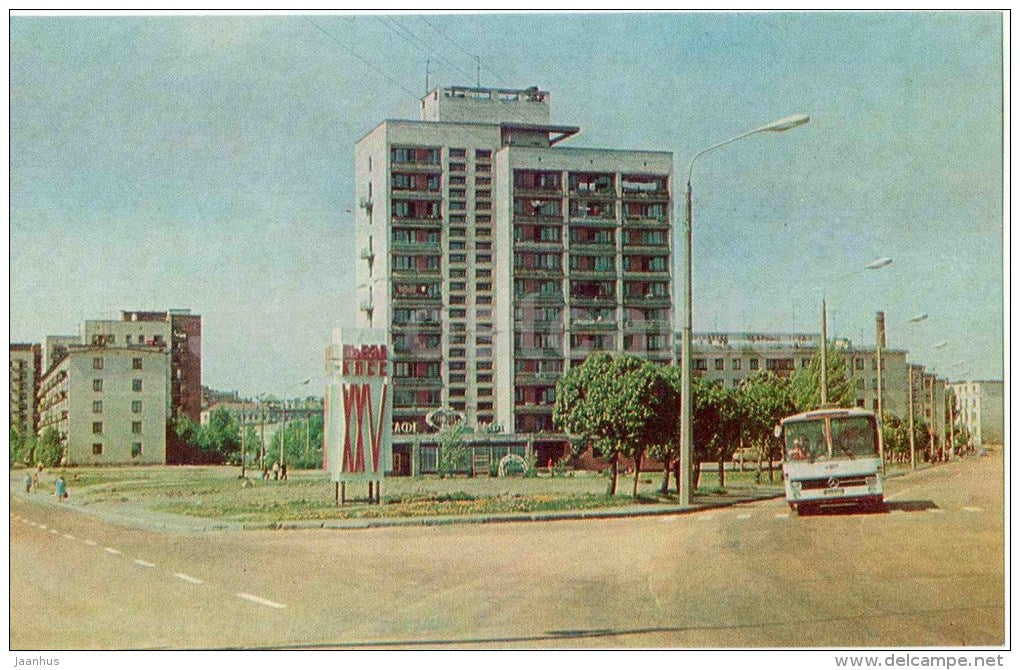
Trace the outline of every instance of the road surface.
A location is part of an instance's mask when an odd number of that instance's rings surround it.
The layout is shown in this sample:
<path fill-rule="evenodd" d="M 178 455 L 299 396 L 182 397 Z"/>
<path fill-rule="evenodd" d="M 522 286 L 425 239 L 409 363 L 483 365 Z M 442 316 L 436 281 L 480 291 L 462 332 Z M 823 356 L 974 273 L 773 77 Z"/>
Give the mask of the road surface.
<path fill-rule="evenodd" d="M 797 518 L 781 499 L 678 516 L 594 520 L 345 530 L 227 532 L 175 535 L 121 528 L 76 512 L 11 499 L 10 560 L 10 641 L 12 649 L 240 648 L 417 648 L 910 646 L 1003 645 L 1004 617 L 1002 457 L 998 452 L 888 480 L 886 513 L 839 513 Z"/>

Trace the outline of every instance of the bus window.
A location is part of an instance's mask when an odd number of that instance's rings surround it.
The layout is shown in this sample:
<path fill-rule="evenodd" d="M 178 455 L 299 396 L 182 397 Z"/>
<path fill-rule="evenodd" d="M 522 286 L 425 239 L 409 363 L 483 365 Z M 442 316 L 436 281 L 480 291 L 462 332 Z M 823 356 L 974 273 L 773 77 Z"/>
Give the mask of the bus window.
<path fill-rule="evenodd" d="M 877 454 L 876 433 L 874 426 L 871 420 L 865 417 L 830 418 L 831 423 L 832 445 L 833 458 L 873 457 Z"/>
<path fill-rule="evenodd" d="M 824 420 L 816 420 L 812 421 L 804 421 L 792 422 L 785 425 L 786 447 L 787 460 L 803 460 L 811 462 L 826 458 L 828 454 L 828 449 L 824 431 Z"/>

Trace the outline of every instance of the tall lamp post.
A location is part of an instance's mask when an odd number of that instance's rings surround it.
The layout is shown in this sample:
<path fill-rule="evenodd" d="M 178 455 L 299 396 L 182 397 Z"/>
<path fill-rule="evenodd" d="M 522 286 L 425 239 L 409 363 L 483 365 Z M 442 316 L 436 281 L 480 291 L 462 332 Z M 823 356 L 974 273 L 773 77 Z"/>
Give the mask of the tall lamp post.
<path fill-rule="evenodd" d="M 875 260 L 863 267 L 845 274 L 827 283 L 823 289 L 822 306 L 820 375 L 820 407 L 824 407 L 828 404 L 827 387 L 827 344 L 828 340 L 827 329 L 827 313 L 826 290 L 828 286 L 832 284 L 866 270 L 877 270 L 888 266 L 893 262 L 892 258 L 883 257 Z"/>
<path fill-rule="evenodd" d="M 808 123 L 810 119 L 808 115 L 791 115 L 741 134 L 700 151 L 691 158 L 686 174 L 685 225 L 686 251 L 685 255 L 686 267 L 684 320 L 682 331 L 681 356 L 681 441 L 680 450 L 681 480 L 678 484 L 681 504 L 689 504 L 692 498 L 690 490 L 693 434 L 692 429 L 691 349 L 692 327 L 692 267 L 693 261 L 692 174 L 695 161 L 704 154 L 754 134 L 762 132 L 782 132 Z"/>
<path fill-rule="evenodd" d="M 886 329 L 884 325 L 884 312 L 879 312 L 883 319 L 881 329 L 876 330 L 876 372 L 877 412 L 880 421 L 884 418 L 883 399 L 883 376 L 882 353 L 886 343 Z M 913 432 L 913 381 L 911 364 L 907 360 L 908 376 L 908 388 L 909 424 L 908 428 L 911 459 L 911 468 L 914 469 L 916 465 Z M 896 325 L 899 326 L 922 322 L 928 318 L 928 313 L 922 313 Z M 884 448 L 884 441 L 880 439 L 880 461 L 884 472 L 885 467 Z"/>

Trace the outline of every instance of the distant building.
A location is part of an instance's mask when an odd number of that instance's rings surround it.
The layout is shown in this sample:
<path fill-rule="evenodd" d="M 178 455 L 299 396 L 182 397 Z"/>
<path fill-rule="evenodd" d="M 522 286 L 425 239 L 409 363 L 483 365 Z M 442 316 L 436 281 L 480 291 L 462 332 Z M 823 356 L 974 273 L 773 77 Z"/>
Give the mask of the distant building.
<path fill-rule="evenodd" d="M 748 378 L 760 372 L 771 372 L 781 377 L 790 377 L 798 368 L 807 368 L 819 349 L 819 335 L 810 333 L 772 333 L 749 332 L 745 333 L 697 333 L 692 335 L 693 376 L 702 377 L 736 389 Z M 878 369 L 875 348 L 854 347 L 849 340 L 836 340 L 835 347 L 843 357 L 846 371 L 856 390 L 855 406 L 875 411 L 878 407 Z M 905 418 L 908 404 L 907 391 L 907 351 L 894 349 L 883 349 L 882 356 L 883 412 Z M 675 345 L 679 353 L 679 338 Z"/>
<path fill-rule="evenodd" d="M 42 348 L 40 344 L 11 344 L 9 351 L 10 391 L 10 425 L 17 430 L 20 436 L 24 437 L 35 433 L 37 421 L 37 412 L 36 397 L 42 372 Z"/>
<path fill-rule="evenodd" d="M 980 381 L 954 382 L 950 385 L 956 397 L 955 410 L 959 422 L 966 426 L 975 446 L 991 445 L 1004 445 L 1004 386 L 1002 381 L 992 380 Z"/>
<path fill-rule="evenodd" d="M 74 335 L 54 335 L 46 336 L 43 341 L 43 359 L 42 372 L 46 373 L 67 354 L 69 347 L 84 344 L 81 333 Z"/>
<path fill-rule="evenodd" d="M 67 465 L 102 464 L 156 464 L 166 462 L 166 425 L 169 408 L 167 356 L 162 348 L 137 344 L 129 346 L 79 345 L 69 349 L 67 354 L 42 378 L 39 391 L 39 434 L 51 427 L 55 429 L 64 447 Z"/>

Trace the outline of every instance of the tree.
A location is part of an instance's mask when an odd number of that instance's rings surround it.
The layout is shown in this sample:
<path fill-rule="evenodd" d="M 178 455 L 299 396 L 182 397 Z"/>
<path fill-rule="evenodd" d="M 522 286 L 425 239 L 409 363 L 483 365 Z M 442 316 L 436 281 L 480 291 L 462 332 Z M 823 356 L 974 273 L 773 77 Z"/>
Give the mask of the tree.
<path fill-rule="evenodd" d="M 451 475 L 466 469 L 468 453 L 463 443 L 463 436 L 466 431 L 465 427 L 459 422 L 445 424 L 438 434 L 439 449 L 438 454 L 438 470 L 441 475 Z"/>
<path fill-rule="evenodd" d="M 218 407 L 210 413 L 207 425 L 199 428 L 202 435 L 199 441 L 210 454 L 211 459 L 215 454 L 220 462 L 229 462 L 238 460 L 240 449 L 240 435 L 238 422 L 224 407 Z"/>
<path fill-rule="evenodd" d="M 46 467 L 53 467 L 59 464 L 64 452 L 63 446 L 60 440 L 59 434 L 55 428 L 51 426 L 45 429 L 42 435 L 36 443 L 33 456 L 36 463 L 40 463 Z"/>
<path fill-rule="evenodd" d="M 758 469 L 756 476 L 759 481 L 761 476 L 760 464 L 763 459 L 769 462 L 769 481 L 773 479 L 773 462 L 777 457 L 781 457 L 781 444 L 774 436 L 774 428 L 781 420 L 797 411 L 790 380 L 768 372 L 759 372 L 745 380 L 740 389 L 738 400 L 742 407 L 741 413 L 744 420 L 741 432 L 743 439 L 749 444 L 755 447 L 758 454 Z"/>
<path fill-rule="evenodd" d="M 588 357 L 584 363 L 567 371 L 558 381 L 553 418 L 555 424 L 574 438 L 580 437 L 591 441 L 600 454 L 612 463 L 610 495 L 617 494 L 620 457 L 634 457 L 636 467 L 634 489 L 636 496 L 641 463 L 650 446 L 663 442 L 670 425 L 666 415 L 676 407 L 668 407 L 672 394 L 670 386 L 654 364 L 633 356 L 614 356 L 601 351 Z"/>
<path fill-rule="evenodd" d="M 284 460 L 288 467 L 301 469 L 322 468 L 322 440 L 323 420 L 321 415 L 316 415 L 303 420 L 288 421 L 287 428 L 278 430 L 273 439 L 273 444 L 270 448 L 271 458 L 278 458 L 280 442 L 282 439 L 284 447 Z M 256 435 L 254 444 L 258 444 L 258 439 Z"/>
<path fill-rule="evenodd" d="M 847 407 L 853 406 L 856 399 L 856 390 L 847 372 L 843 353 L 831 344 L 826 344 L 827 376 L 826 382 L 828 406 Z M 808 367 L 797 369 L 791 378 L 793 397 L 798 411 L 807 411 L 819 408 L 821 404 L 820 382 L 821 362 L 821 351 L 819 350 L 812 358 Z"/>
<path fill-rule="evenodd" d="M 23 462 L 23 454 L 24 440 L 15 427 L 11 424 L 9 435 L 9 465 L 12 466 L 16 463 Z"/>
<path fill-rule="evenodd" d="M 886 459 L 892 462 L 903 462 L 909 459 L 909 432 L 908 425 L 898 417 L 885 412 L 882 423 L 882 433 L 884 454 Z"/>
<path fill-rule="evenodd" d="M 725 486 L 724 462 L 731 457 L 739 442 L 741 423 L 741 412 L 735 391 L 700 377 L 696 377 L 691 380 L 692 394 L 692 430 L 693 450 L 692 459 L 697 465 L 697 474 L 701 472 L 701 464 L 706 461 L 717 461 L 719 465 L 719 479 L 721 488 Z M 696 491 L 699 477 L 696 477 L 692 488 Z"/>

